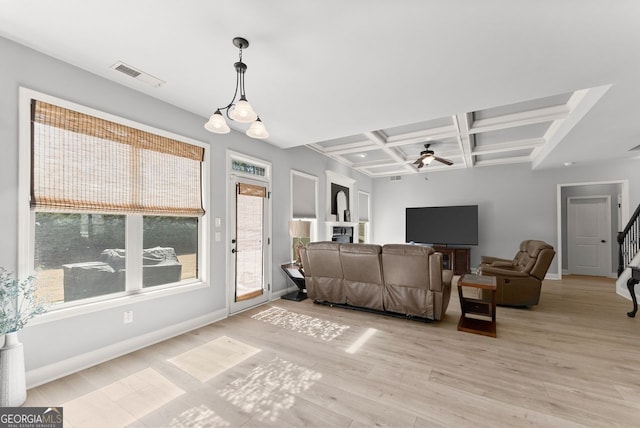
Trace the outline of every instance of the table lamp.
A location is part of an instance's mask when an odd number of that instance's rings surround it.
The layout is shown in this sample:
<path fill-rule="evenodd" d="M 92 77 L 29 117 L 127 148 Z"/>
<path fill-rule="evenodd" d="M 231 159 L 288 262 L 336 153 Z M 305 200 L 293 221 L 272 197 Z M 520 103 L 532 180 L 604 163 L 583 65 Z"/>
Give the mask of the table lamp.
<path fill-rule="evenodd" d="M 290 237 L 297 239 L 295 246 L 295 253 L 297 257 L 295 263 L 302 267 L 302 262 L 300 256 L 300 249 L 304 244 L 301 239 L 310 239 L 310 228 L 311 222 L 307 221 L 297 220 L 290 220 L 289 223 L 289 233 Z"/>

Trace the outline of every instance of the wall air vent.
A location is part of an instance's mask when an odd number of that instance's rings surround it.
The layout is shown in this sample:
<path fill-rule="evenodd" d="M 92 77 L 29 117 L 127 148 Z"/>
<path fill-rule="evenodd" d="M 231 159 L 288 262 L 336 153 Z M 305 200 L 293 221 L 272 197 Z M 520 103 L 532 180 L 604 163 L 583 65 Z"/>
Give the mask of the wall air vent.
<path fill-rule="evenodd" d="M 159 87 L 166 83 L 166 82 L 120 61 L 118 61 L 110 67 L 112 69 L 154 87 Z"/>
<path fill-rule="evenodd" d="M 391 182 L 399 181 L 402 181 L 402 176 L 398 175 L 396 176 L 390 176 L 389 179 Z"/>

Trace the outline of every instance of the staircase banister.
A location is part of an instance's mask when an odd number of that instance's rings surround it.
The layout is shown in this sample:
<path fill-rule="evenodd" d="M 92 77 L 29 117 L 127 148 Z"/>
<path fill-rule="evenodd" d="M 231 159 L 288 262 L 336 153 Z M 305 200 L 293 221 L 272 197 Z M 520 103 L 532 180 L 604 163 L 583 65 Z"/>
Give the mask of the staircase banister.
<path fill-rule="evenodd" d="M 622 236 L 622 238 L 627 234 L 634 223 L 640 215 L 640 205 L 638 205 L 638 206 L 631 217 L 625 228 L 620 232 L 619 233 L 617 238 L 619 243 L 622 243 L 621 238 Z"/>

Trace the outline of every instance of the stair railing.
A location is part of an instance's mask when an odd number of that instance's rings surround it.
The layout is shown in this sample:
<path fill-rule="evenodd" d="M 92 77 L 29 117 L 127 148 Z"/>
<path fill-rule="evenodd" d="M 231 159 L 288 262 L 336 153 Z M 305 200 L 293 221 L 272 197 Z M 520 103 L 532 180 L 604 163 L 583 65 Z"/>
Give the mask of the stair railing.
<path fill-rule="evenodd" d="M 620 276 L 624 270 L 631 262 L 635 256 L 640 250 L 640 206 L 639 204 L 624 230 L 618 233 L 617 240 L 619 248 L 618 251 L 618 276 Z"/>

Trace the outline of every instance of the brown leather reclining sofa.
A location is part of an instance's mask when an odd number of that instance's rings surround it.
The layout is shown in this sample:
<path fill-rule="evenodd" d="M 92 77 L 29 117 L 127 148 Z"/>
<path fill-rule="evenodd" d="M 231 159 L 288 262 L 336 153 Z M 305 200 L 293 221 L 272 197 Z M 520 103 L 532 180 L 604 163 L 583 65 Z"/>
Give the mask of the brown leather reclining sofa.
<path fill-rule="evenodd" d="M 538 304 L 540 295 L 542 282 L 555 255 L 555 249 L 546 242 L 538 240 L 526 240 L 521 242 L 519 250 L 512 260 L 486 256 L 482 256 L 477 272 L 481 275 L 495 276 L 497 284 L 496 295 L 496 304 L 510 306 L 529 306 Z M 483 291 L 481 299 L 490 298 Z"/>
<path fill-rule="evenodd" d="M 313 242 L 302 248 L 300 252 L 303 264 L 308 297 L 318 302 L 343 305 L 435 320 L 440 320 L 444 315 L 450 299 L 452 271 L 442 269 L 442 255 L 429 247 L 399 244 L 378 245 L 329 242 Z"/>

